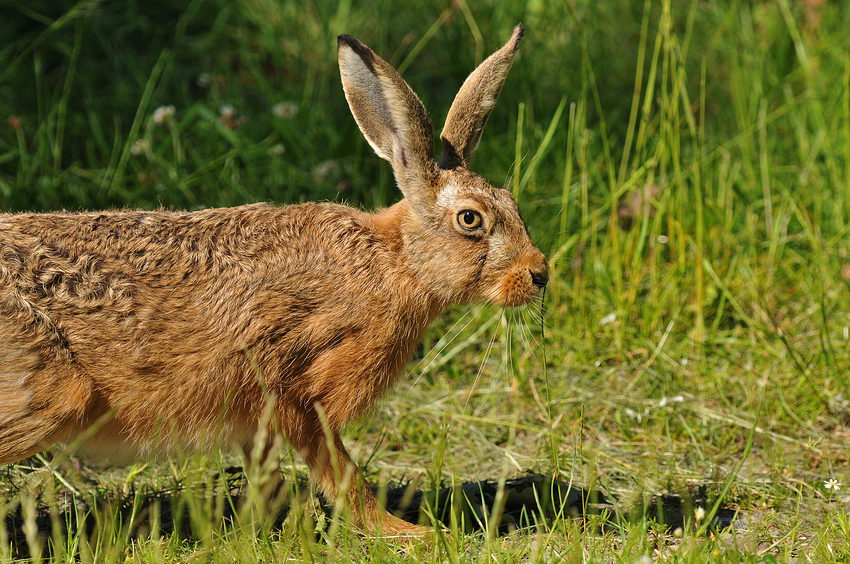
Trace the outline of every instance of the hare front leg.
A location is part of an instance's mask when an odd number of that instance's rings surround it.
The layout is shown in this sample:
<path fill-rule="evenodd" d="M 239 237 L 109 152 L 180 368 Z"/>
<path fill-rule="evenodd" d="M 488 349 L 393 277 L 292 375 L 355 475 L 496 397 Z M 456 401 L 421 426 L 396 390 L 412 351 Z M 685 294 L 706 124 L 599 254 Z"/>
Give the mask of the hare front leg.
<path fill-rule="evenodd" d="M 320 489 L 330 502 L 336 504 L 341 503 L 351 508 L 356 524 L 369 531 L 385 536 L 423 537 L 432 532 L 430 528 L 415 525 L 398 518 L 381 507 L 371 488 L 365 481 L 347 452 L 338 433 L 334 431 L 324 432 L 318 417 L 314 417 L 314 424 L 300 430 L 301 432 L 290 435 L 290 442 L 302 453 L 314 479 Z"/>

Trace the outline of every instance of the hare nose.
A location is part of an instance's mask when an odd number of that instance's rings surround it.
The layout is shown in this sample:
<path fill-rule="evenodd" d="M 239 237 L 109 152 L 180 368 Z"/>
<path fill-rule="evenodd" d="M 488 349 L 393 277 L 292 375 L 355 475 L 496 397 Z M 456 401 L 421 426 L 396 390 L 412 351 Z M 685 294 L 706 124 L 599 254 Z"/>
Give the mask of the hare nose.
<path fill-rule="evenodd" d="M 533 285 L 538 287 L 542 289 L 547 285 L 549 278 L 548 269 L 538 272 L 531 272 L 532 281 Z"/>

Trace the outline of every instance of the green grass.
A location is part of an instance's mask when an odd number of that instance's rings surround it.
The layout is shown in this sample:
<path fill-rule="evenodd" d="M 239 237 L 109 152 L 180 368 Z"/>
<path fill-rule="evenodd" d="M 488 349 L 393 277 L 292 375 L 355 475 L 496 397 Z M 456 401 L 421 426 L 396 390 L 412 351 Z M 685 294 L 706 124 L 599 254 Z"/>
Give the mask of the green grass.
<path fill-rule="evenodd" d="M 639 562 L 643 555 L 669 562 L 845 562 L 850 560 L 850 503 L 843 490 L 830 493 L 823 481 L 850 482 L 850 71 L 847 3 L 806 1 L 746 2 L 418 2 L 400 11 L 394 3 L 227 1 L 101 3 L 86 1 L 0 4 L 0 207 L 3 211 L 162 206 L 187 209 L 260 201 L 338 200 L 373 208 L 399 199 L 389 167 L 365 143 L 345 105 L 336 67 L 336 33 L 356 35 L 402 71 L 432 113 L 437 130 L 460 83 L 477 62 L 504 42 L 516 21 L 526 24 L 526 36 L 473 164 L 473 170 L 515 192 L 533 235 L 554 268 L 544 307 L 505 314 L 492 308 L 457 309 L 427 335 L 424 356 L 379 407 L 350 426 L 348 436 L 371 482 L 412 483 L 423 489 L 539 472 L 604 493 L 622 515 L 661 493 L 707 485 L 707 512 L 718 502 L 739 512 L 735 529 L 706 531 L 689 515 L 678 537 L 655 514 L 601 525 L 602 517 L 548 519 L 544 526 L 503 536 L 455 532 L 428 545 L 369 539 L 338 523 L 329 527 L 312 496 L 286 490 L 292 509 L 280 528 L 265 517 L 267 498 L 255 492 L 229 523 L 212 473 L 235 461 L 195 459 L 107 472 L 78 466 L 62 454 L 1 469 L 0 516 L 20 512 L 26 550 L 14 552 L 0 527 L 0 562 L 39 552 L 61 561 L 261 561 Z M 139 534 L 115 504 L 151 498 L 155 492 L 182 492 L 192 531 Z M 91 530 L 62 534 L 59 509 L 74 505 L 73 487 L 80 512 L 98 516 Z M 304 468 L 288 453 L 282 466 L 294 489 Z M 44 536 L 37 533 L 36 509 L 54 517 Z M 174 117 L 157 125 L 154 110 L 173 104 Z M 229 123 L 220 118 L 223 104 L 236 110 Z"/>

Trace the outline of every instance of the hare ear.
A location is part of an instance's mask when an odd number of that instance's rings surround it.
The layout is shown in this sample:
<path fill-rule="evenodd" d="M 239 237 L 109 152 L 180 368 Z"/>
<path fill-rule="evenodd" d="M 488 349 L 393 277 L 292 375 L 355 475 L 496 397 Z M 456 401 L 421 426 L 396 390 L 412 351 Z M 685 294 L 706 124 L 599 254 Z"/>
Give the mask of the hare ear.
<path fill-rule="evenodd" d="M 475 69 L 465 81 L 455 98 L 449 112 L 441 135 L 442 151 L 439 161 L 439 168 L 450 169 L 457 167 L 468 168 L 473 152 L 477 149 L 483 129 L 492 110 L 511 66 L 520 40 L 525 32 L 522 24 L 518 24 L 513 30 L 510 40 Z"/>
<path fill-rule="evenodd" d="M 338 56 L 343 87 L 348 104 L 359 127 L 366 139 L 378 155 L 392 164 L 397 182 L 404 196 L 413 203 L 431 204 L 436 199 L 436 180 L 438 172 L 433 156 L 433 135 L 432 126 L 423 105 L 416 95 L 395 69 L 357 39 L 347 35 L 339 35 L 338 40 Z"/>

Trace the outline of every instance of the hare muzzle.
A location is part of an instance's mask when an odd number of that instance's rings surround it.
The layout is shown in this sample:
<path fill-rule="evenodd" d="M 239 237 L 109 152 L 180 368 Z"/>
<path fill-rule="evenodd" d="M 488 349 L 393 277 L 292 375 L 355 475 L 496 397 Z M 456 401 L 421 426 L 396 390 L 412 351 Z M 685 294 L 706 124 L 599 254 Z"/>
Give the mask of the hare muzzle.
<path fill-rule="evenodd" d="M 548 283 L 549 279 L 549 267 L 544 255 L 536 247 L 532 247 L 523 255 L 522 260 L 518 261 L 516 268 L 502 278 L 498 287 L 496 295 L 488 300 L 495 304 L 510 307 L 516 307 L 526 305 L 538 299 Z"/>

